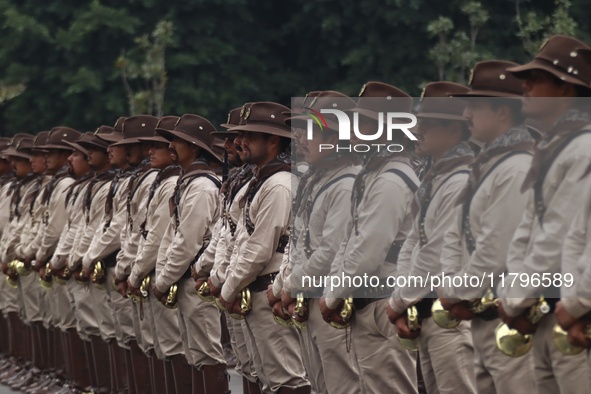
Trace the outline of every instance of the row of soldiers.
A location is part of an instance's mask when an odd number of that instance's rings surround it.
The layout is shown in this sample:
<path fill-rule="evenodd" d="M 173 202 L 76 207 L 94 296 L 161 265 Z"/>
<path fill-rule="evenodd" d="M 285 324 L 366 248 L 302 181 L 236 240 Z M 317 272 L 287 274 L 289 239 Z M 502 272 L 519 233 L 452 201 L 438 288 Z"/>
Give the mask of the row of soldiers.
<path fill-rule="evenodd" d="M 584 98 L 591 93 L 591 47 L 570 37 L 556 36 L 547 41 L 533 61 L 522 66 L 506 61 L 487 61 L 476 64 L 468 87 L 444 81 L 426 84 L 417 110 L 410 95 L 384 82 L 367 82 L 356 101 L 336 91 L 313 91 L 290 108 L 271 102 L 251 102 L 230 111 L 223 132 L 199 115 L 157 118 L 143 115 L 119 119 L 114 127 L 100 126 L 96 132 L 83 134 L 64 126 L 34 137 L 17 133 L 2 151 L 0 260 L 6 279 L 1 285 L 0 380 L 29 393 L 75 392 L 220 394 L 229 392 L 226 363 L 221 343 L 222 323 L 228 329 L 245 393 L 576 393 L 590 389 L 591 366 L 583 349 L 591 346 L 589 326 L 591 269 L 588 264 L 591 202 L 591 116 Z M 391 277 L 485 277 L 491 274 L 532 278 L 550 274 L 550 285 L 531 280 L 511 286 L 496 281 L 431 287 L 388 282 Z M 362 157 L 352 149 L 326 149 L 348 143 L 366 147 L 364 137 L 385 126 L 384 112 L 412 113 L 419 119 L 416 143 L 403 134 L 378 134 Z M 368 287 L 344 281 L 338 286 L 321 286 L 305 278 L 357 278 L 371 275 L 379 280 Z M 354 115 L 353 137 L 344 142 L 335 109 Z M 558 333 L 572 344 L 567 352 L 555 344 Z M 495 336 L 520 345 L 512 349 L 495 342 Z M 382 148 L 394 144 L 404 149 L 395 152 Z M 577 279 L 566 285 L 567 273 Z"/>

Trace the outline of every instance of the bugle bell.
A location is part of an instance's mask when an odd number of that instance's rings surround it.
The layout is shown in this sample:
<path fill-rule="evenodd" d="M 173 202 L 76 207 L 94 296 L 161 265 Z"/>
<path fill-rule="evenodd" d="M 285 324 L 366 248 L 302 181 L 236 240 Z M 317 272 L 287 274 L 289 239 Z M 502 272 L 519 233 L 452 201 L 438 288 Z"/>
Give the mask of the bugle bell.
<path fill-rule="evenodd" d="M 407 325 L 410 331 L 415 331 L 419 330 L 419 318 L 417 308 L 413 305 L 407 309 Z M 414 339 L 401 338 L 401 337 L 397 335 L 397 338 L 400 344 L 406 349 L 410 351 L 418 351 L 418 342 L 416 338 Z"/>
<path fill-rule="evenodd" d="M 350 321 L 353 313 L 353 297 L 348 297 L 343 300 L 343 304 L 339 313 L 343 323 L 331 321 L 329 323 L 333 328 L 340 329 L 344 329 L 350 327 L 351 323 Z"/>

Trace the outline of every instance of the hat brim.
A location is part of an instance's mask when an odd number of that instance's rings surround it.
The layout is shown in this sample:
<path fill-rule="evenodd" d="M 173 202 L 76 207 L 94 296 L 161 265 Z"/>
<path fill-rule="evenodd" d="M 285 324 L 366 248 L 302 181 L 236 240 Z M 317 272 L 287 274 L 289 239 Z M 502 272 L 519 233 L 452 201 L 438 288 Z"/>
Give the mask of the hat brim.
<path fill-rule="evenodd" d="M 311 118 L 307 115 L 298 115 L 296 116 L 290 117 L 285 120 L 285 122 L 288 126 L 293 127 L 299 126 L 302 128 L 307 128 L 307 123 Z M 338 123 L 330 119 L 323 118 L 325 122 L 326 120 L 326 125 L 329 129 L 334 131 L 338 131 L 339 127 Z"/>
<path fill-rule="evenodd" d="M 32 155 L 23 152 L 11 147 L 2 152 L 2 155 L 8 157 L 14 157 L 26 159 L 31 159 Z"/>
<path fill-rule="evenodd" d="M 115 143 L 120 141 L 124 138 L 123 137 L 121 133 L 107 133 L 103 134 L 95 134 L 96 137 L 102 140 L 106 141 L 110 143 Z"/>
<path fill-rule="evenodd" d="M 83 147 L 86 149 L 98 149 L 106 151 L 110 145 L 101 144 L 96 142 L 90 141 L 78 141 L 77 143 L 78 145 Z"/>
<path fill-rule="evenodd" d="M 43 145 L 36 147 L 36 149 L 41 150 L 70 150 L 72 149 L 68 146 L 52 144 L 48 144 L 50 145 Z M 65 143 L 68 141 L 62 141 Z"/>
<path fill-rule="evenodd" d="M 110 146 L 119 146 L 135 144 L 143 142 L 138 138 L 129 138 L 127 139 L 121 139 L 121 140 L 110 144 Z M 151 137 L 147 137 L 145 138 L 149 138 Z"/>
<path fill-rule="evenodd" d="M 293 139 L 294 137 L 290 130 L 283 129 L 264 124 L 255 123 L 253 124 L 247 124 L 234 127 L 228 131 L 241 132 L 255 132 L 267 134 L 275 135 L 286 138 Z"/>
<path fill-rule="evenodd" d="M 216 137 L 225 138 L 236 137 L 238 134 L 238 132 L 222 131 L 215 131 L 210 133 L 210 134 L 216 136 Z"/>
<path fill-rule="evenodd" d="M 521 94 L 502 92 L 495 91 L 489 90 L 473 90 L 468 92 L 460 94 L 453 94 L 448 97 L 488 97 L 509 98 L 522 98 Z"/>
<path fill-rule="evenodd" d="M 157 128 L 155 131 L 159 134 L 169 142 L 176 138 L 178 138 L 198 146 L 208 152 L 214 157 L 221 162 L 224 160 L 206 144 L 200 140 L 187 135 L 184 133 L 178 131 L 162 129 Z"/>
<path fill-rule="evenodd" d="M 464 121 L 465 123 L 468 119 L 460 115 L 449 114 L 441 113 L 422 113 L 420 112 L 416 114 L 417 119 L 418 118 L 434 119 L 447 120 Z"/>
<path fill-rule="evenodd" d="M 73 149 L 73 150 L 82 152 L 83 153 L 86 155 L 88 155 L 88 150 L 82 146 L 75 142 L 65 141 L 63 142 L 67 144 Z"/>
<path fill-rule="evenodd" d="M 139 139 L 140 142 L 153 143 L 163 143 L 168 144 L 171 142 L 166 139 L 162 137 L 156 136 L 152 137 L 148 137 L 140 138 Z"/>
<path fill-rule="evenodd" d="M 554 67 L 550 64 L 540 59 L 534 59 L 534 60 L 524 65 L 508 68 L 507 71 L 512 73 L 516 78 L 523 79 L 527 79 L 532 70 L 542 70 L 547 72 L 551 74 L 559 79 L 568 83 L 579 85 L 589 88 L 588 84 L 573 76 Z"/>

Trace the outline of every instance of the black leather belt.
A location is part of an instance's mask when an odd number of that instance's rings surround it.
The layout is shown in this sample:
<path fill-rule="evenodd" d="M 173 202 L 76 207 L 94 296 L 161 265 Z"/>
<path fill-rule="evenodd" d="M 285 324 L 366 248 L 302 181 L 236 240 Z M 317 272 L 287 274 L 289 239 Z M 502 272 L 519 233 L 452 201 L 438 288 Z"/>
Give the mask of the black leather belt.
<path fill-rule="evenodd" d="M 390 297 L 394 289 L 386 286 L 382 287 L 381 286 L 359 289 L 353 292 L 353 304 L 357 310 L 361 310 L 370 304 L 376 301 L 388 298 Z"/>
<path fill-rule="evenodd" d="M 277 273 L 273 273 L 260 276 L 257 277 L 256 280 L 249 285 L 248 286 L 251 292 L 260 292 L 265 291 L 267 290 L 269 285 L 273 284 L 274 280 L 278 274 L 278 271 Z"/>
<path fill-rule="evenodd" d="M 386 262 L 391 263 L 397 263 L 398 257 L 403 244 L 403 242 L 401 241 L 394 241 L 391 246 L 386 257 Z"/>
<path fill-rule="evenodd" d="M 426 319 L 432 317 L 432 307 L 435 300 L 434 292 L 432 294 L 423 299 L 414 305 L 416 308 L 419 319 Z"/>

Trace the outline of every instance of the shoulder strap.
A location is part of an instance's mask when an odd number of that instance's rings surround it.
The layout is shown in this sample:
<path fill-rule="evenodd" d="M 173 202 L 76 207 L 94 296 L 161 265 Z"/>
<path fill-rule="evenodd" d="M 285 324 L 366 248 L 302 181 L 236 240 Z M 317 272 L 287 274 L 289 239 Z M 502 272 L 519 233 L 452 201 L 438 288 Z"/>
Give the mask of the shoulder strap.
<path fill-rule="evenodd" d="M 417 191 L 418 187 L 418 186 L 407 174 L 402 171 L 398 169 L 390 169 L 385 171 L 387 173 L 392 173 L 398 175 L 410 189 L 413 193 L 413 194 Z"/>
<path fill-rule="evenodd" d="M 462 211 L 462 231 L 465 237 L 467 248 L 470 255 L 475 251 L 475 241 L 469 223 L 469 213 L 472 200 L 477 191 L 487 177 L 494 172 L 497 167 L 511 157 L 521 154 L 533 155 L 531 152 L 522 150 L 516 150 L 508 153 L 503 156 L 493 164 L 489 170 L 484 175 L 471 193 L 466 202 L 464 203 Z"/>
<path fill-rule="evenodd" d="M 583 129 L 568 135 L 565 139 L 554 151 L 548 161 L 543 164 L 540 174 L 534 184 L 534 190 L 535 210 L 540 226 L 542 226 L 543 218 L 546 208 L 543 200 L 542 191 L 542 187 L 546 177 L 552 165 L 561 152 L 576 138 L 582 135 L 591 133 L 591 129 Z"/>
<path fill-rule="evenodd" d="M 428 242 L 424 228 L 424 223 L 427 211 L 433 198 L 446 183 L 452 178 L 456 175 L 463 174 L 468 174 L 471 172 L 467 170 L 459 170 L 452 173 L 447 176 L 441 183 L 434 192 L 428 199 L 427 203 L 422 207 L 420 208 L 419 221 L 419 227 L 420 243 L 422 247 Z"/>
<path fill-rule="evenodd" d="M 312 203 L 309 208 L 308 213 L 311 213 L 313 207 L 319 196 L 327 190 L 333 185 L 342 180 L 348 178 L 355 179 L 356 175 L 349 173 L 348 174 L 344 174 L 337 177 L 331 180 L 326 183 L 320 188 L 316 194 Z"/>

